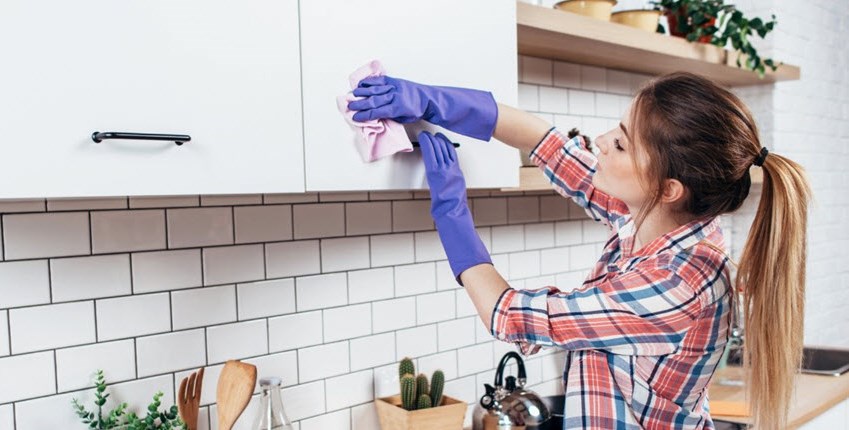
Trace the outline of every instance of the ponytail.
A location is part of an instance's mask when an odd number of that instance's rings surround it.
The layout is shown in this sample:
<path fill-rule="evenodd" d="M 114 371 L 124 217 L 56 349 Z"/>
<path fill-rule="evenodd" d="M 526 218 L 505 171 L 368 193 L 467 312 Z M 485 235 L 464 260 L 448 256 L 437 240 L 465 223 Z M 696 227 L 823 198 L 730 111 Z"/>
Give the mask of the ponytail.
<path fill-rule="evenodd" d="M 756 428 L 777 429 L 786 427 L 790 399 L 793 392 L 795 377 L 801 362 L 803 343 L 803 328 L 806 270 L 806 248 L 807 210 L 811 192 L 803 168 L 793 161 L 770 152 L 762 166 L 764 179 L 761 199 L 737 269 L 736 284 L 744 294 L 745 351 L 744 362 L 749 401 Z"/>

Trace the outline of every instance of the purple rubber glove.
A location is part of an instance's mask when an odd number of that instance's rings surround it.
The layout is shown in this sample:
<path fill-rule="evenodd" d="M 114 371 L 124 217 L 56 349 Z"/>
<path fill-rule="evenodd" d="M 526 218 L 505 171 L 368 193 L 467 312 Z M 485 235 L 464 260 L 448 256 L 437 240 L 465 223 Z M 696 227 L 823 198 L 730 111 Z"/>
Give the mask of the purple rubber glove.
<path fill-rule="evenodd" d="M 491 257 L 476 231 L 471 214 L 468 208 L 465 182 L 454 147 L 444 134 L 438 133 L 435 136 L 423 130 L 418 136 L 431 196 L 431 214 L 454 276 L 461 286 L 460 274 L 470 267 L 485 263 L 492 264 Z"/>
<path fill-rule="evenodd" d="M 387 76 L 364 77 L 352 94 L 365 99 L 349 102 L 348 108 L 358 112 L 353 115 L 353 120 L 360 122 L 371 120 L 388 118 L 401 123 L 410 123 L 422 119 L 463 135 L 486 141 L 491 139 L 497 121 L 498 109 L 494 98 L 490 92 L 471 89 L 452 87 L 430 86 Z"/>

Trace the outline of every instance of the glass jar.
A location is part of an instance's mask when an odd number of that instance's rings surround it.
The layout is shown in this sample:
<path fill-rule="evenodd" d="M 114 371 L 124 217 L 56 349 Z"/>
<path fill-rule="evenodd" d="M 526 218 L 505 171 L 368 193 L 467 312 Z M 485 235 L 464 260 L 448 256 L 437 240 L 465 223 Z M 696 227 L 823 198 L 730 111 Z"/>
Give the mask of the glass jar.
<path fill-rule="evenodd" d="M 281 397 L 281 391 L 282 379 L 278 377 L 269 377 L 260 379 L 260 405 L 252 429 L 255 430 L 294 430 L 293 425 L 286 415 L 283 408 Z"/>

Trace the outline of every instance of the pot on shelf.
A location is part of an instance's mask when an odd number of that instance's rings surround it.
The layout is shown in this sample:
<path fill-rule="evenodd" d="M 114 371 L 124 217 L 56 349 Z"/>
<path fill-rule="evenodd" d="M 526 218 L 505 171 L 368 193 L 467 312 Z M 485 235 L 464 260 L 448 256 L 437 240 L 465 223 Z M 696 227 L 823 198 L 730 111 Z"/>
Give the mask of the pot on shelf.
<path fill-rule="evenodd" d="M 565 0 L 559 2 L 554 5 L 555 9 L 566 11 L 606 21 L 610 20 L 612 8 L 617 4 L 617 0 Z"/>
<path fill-rule="evenodd" d="M 658 22 L 662 11 L 654 9 L 634 9 L 632 10 L 625 10 L 612 13 L 611 18 L 611 22 L 617 23 L 641 29 L 653 33 L 657 31 Z"/>

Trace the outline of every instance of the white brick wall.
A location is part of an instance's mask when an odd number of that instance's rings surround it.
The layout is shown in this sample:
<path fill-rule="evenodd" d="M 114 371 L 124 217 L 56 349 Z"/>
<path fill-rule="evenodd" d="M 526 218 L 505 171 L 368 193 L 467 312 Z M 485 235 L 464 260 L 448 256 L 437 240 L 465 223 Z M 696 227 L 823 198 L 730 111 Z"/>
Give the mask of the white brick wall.
<path fill-rule="evenodd" d="M 158 389 L 166 393 L 165 402 L 171 404 L 180 379 L 202 365 L 206 368 L 200 428 L 216 429 L 215 384 L 224 360 L 239 357 L 258 366 L 260 375 L 283 376 L 285 408 L 302 430 L 332 428 L 362 430 L 379 428 L 372 399 L 397 393 L 397 360 L 410 354 L 423 373 L 442 368 L 447 378 L 446 393 L 470 402 L 469 413 L 494 375 L 494 366 L 511 345 L 491 340 L 466 293 L 454 281 L 431 220 L 427 192 L 361 192 L 290 195 L 213 196 L 0 201 L 0 429 L 78 428 L 70 398 L 91 402 L 92 371 L 104 368 L 115 399 L 144 407 Z M 809 170 L 819 204 L 811 214 L 809 277 L 807 341 L 816 343 L 849 345 L 839 328 L 849 326 L 849 315 L 841 311 L 849 302 L 849 278 L 839 251 L 847 245 L 847 233 L 836 225 L 846 220 L 849 99 L 846 50 L 826 49 L 841 41 L 822 34 L 839 34 L 849 15 L 847 4 L 822 1 L 804 8 L 792 3 L 755 0 L 743 4 L 762 15 L 774 8 L 782 20 L 768 49 L 777 46 L 775 55 L 802 67 L 802 81 L 736 89 L 752 107 L 768 147 L 802 162 Z M 469 195 L 476 226 L 498 270 L 516 288 L 579 285 L 606 238 L 604 229 L 589 221 L 582 210 L 553 192 L 513 193 L 474 189 Z M 520 106 L 564 128 L 578 127 L 592 137 L 615 125 L 644 75 L 535 58 L 520 57 Z M 544 394 L 559 393 L 564 354 L 545 351 L 526 360 L 531 387 Z M 760 193 L 755 189 L 740 213 L 726 218 L 724 227 L 737 256 Z M 237 428 L 248 428 L 256 402 L 252 402 Z M 805 46 L 813 38 L 823 46 Z"/>

